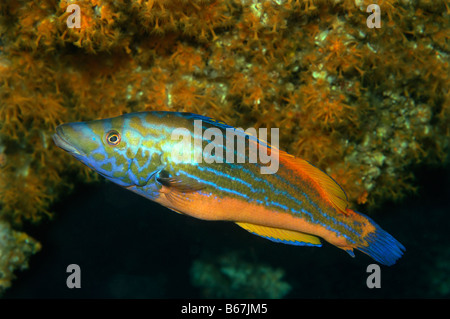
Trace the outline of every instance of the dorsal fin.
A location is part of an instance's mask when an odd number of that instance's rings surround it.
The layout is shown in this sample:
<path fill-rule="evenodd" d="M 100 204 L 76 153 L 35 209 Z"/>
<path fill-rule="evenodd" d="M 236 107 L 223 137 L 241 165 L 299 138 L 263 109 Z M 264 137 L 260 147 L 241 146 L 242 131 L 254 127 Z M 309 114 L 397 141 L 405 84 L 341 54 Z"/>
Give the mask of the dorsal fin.
<path fill-rule="evenodd" d="M 249 223 L 236 222 L 236 224 L 253 234 L 257 235 L 275 242 L 277 242 L 294 245 L 318 246 L 322 246 L 319 238 L 311 235 L 295 231 L 288 230 L 277 228 L 265 226 L 257 225 Z"/>
<path fill-rule="evenodd" d="M 280 159 L 288 163 L 293 168 L 299 171 L 303 176 L 307 176 L 312 183 L 316 185 L 320 193 L 340 212 L 347 215 L 348 198 L 345 192 L 335 180 L 325 173 L 305 160 L 293 156 L 280 150 Z"/>
<path fill-rule="evenodd" d="M 235 128 L 221 121 L 210 117 L 192 113 L 185 112 L 181 112 L 180 115 L 186 118 L 197 120 L 201 120 L 214 126 L 220 127 L 225 129 L 228 128 Z"/>

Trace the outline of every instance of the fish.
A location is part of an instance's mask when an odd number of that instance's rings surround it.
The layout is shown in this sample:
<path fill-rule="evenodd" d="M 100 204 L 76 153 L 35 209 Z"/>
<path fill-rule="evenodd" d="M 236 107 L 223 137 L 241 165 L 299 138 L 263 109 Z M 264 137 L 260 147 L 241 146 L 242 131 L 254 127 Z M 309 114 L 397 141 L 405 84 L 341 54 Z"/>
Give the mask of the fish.
<path fill-rule="evenodd" d="M 62 124 L 57 127 L 53 139 L 56 145 L 108 180 L 180 214 L 204 220 L 232 222 L 251 233 L 274 242 L 293 245 L 320 247 L 323 240 L 347 252 L 350 256 L 355 257 L 354 249 L 363 252 L 382 265 L 391 266 L 401 257 L 406 249 L 403 245 L 366 215 L 351 209 L 346 193 L 334 179 L 309 162 L 281 150 L 276 145 L 256 136 L 254 132 L 244 131 L 207 116 L 181 112 L 153 111 L 130 113 L 112 118 Z"/>

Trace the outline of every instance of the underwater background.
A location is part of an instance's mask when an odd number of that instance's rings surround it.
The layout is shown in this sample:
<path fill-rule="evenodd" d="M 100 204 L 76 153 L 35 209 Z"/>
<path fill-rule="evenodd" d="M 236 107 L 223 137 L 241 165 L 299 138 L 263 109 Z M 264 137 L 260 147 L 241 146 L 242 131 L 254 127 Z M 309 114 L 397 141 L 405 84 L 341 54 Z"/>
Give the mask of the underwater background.
<path fill-rule="evenodd" d="M 6 298 L 449 298 L 450 292 L 449 198 L 450 194 L 449 151 L 450 123 L 449 64 L 450 42 L 450 7 L 447 1 L 411 0 L 262 0 L 87 0 L 83 1 L 53 0 L 19 1 L 8 0 L 0 2 L 0 295 Z M 237 127 L 280 128 L 280 148 L 307 160 L 332 176 L 345 190 L 353 207 L 368 215 L 406 247 L 406 254 L 392 267 L 381 267 L 381 288 L 367 288 L 367 266 L 374 261 L 359 252 L 354 259 L 325 243 L 321 248 L 291 246 L 273 243 L 249 234 L 232 223 L 203 221 L 179 215 L 104 180 L 55 146 L 51 138 L 57 124 L 105 118 L 132 112 L 153 110 L 191 112 L 208 116 Z M 67 265 L 80 265 L 82 289 L 70 289 L 66 287 Z M 376 11 L 366 10 L 371 3 L 380 7 L 380 27 L 369 27 L 369 16 Z"/>

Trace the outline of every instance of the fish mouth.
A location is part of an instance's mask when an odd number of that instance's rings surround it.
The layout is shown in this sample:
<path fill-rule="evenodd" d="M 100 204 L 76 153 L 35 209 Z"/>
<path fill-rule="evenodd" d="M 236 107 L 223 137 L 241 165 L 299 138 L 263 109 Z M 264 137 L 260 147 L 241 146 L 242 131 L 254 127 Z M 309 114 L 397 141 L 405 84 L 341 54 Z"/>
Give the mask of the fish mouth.
<path fill-rule="evenodd" d="M 62 149 L 72 154 L 77 155 L 83 155 L 78 149 L 68 142 L 67 138 L 64 134 L 64 132 L 61 126 L 56 127 L 56 134 L 53 135 L 53 139 L 55 144 Z"/>

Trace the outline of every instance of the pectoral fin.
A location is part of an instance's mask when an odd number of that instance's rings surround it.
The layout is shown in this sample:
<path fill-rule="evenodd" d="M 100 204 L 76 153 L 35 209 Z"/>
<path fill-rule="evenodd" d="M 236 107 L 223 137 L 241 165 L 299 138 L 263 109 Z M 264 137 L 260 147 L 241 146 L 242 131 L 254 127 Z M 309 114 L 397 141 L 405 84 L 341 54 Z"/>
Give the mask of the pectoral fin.
<path fill-rule="evenodd" d="M 157 181 L 167 188 L 171 190 L 183 193 L 188 193 L 198 191 L 202 189 L 203 185 L 192 179 L 188 179 L 179 177 L 167 177 L 159 176 L 158 178 L 157 176 Z"/>
<path fill-rule="evenodd" d="M 196 180 L 179 176 L 173 177 L 169 176 L 164 170 L 157 176 L 156 181 L 161 184 L 160 193 L 164 194 L 168 201 L 172 203 L 173 207 L 170 209 L 177 211 L 173 208 L 176 207 L 182 209 L 184 206 L 189 204 L 191 200 L 189 195 L 204 188 L 204 185 L 200 184 Z"/>
<path fill-rule="evenodd" d="M 303 233 L 300 232 L 265 226 L 258 225 L 247 223 L 236 222 L 236 224 L 253 234 L 257 235 L 275 242 L 294 245 L 316 246 L 320 247 L 321 245 L 320 239 L 318 237 Z"/>

